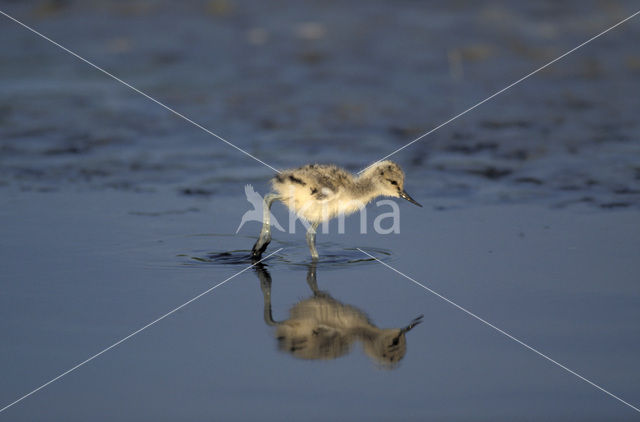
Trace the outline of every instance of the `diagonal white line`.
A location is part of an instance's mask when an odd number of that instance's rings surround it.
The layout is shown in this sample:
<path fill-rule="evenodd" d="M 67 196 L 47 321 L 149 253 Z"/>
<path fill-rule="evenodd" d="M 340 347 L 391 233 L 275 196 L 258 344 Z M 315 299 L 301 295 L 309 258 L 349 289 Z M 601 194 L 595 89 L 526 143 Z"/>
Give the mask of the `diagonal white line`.
<path fill-rule="evenodd" d="M 250 269 L 259 263 L 282 250 L 284 248 L 280 248 L 272 253 L 257 261 L 235 274 L 210 288 L 184 303 L 144 326 L 111 345 L 87 359 L 64 372 L 42 385 L 9 404 L 0 409 L 0 413 L 4 411 L 49 385 L 91 361 L 122 343 L 181 309 L 203 296 L 224 284 L 230 280 Z"/>
<path fill-rule="evenodd" d="M 380 159 L 371 164 L 357 173 L 360 174 L 372 166 L 392 156 L 432 133 L 462 116 L 509 89 L 563 58 L 596 39 L 627 21 L 640 14 L 640 10 L 631 15 L 605 30 L 596 35 L 553 60 L 547 63 L 493 94 L 469 108 L 446 121 L 425 133 Z"/>
<path fill-rule="evenodd" d="M 640 409 L 632 405 L 626 401 L 608 391 L 574 371 L 551 358 L 508 333 L 454 302 L 422 284 L 414 279 L 387 264 L 370 254 L 359 248 L 356 248 L 361 252 L 400 275 L 433 294 L 450 304 L 495 330 L 556 365 L 572 374 L 596 388 L 640 413 Z"/>
<path fill-rule="evenodd" d="M 280 174 L 280 171 L 241 148 L 228 141 L 222 137 L 173 109 L 142 91 L 138 89 L 95 64 L 51 39 L 1 10 L 0 9 L 0 14 L 15 22 L 30 31 L 84 62 L 103 73 L 157 104 L 200 129 L 209 134 L 215 137 L 244 154 Z"/>

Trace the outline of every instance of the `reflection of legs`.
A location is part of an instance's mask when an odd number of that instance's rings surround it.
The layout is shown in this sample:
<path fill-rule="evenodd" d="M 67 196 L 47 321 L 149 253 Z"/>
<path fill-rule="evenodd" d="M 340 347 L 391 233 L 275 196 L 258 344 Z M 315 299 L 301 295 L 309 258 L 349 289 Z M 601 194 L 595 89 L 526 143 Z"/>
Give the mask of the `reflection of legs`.
<path fill-rule="evenodd" d="M 276 200 L 280 199 L 278 195 L 273 193 L 269 193 L 264 197 L 263 208 L 263 224 L 259 239 L 257 240 L 252 249 L 252 259 L 259 260 L 266 249 L 271 240 L 270 217 L 270 210 L 272 203 Z"/>
<path fill-rule="evenodd" d="M 321 293 L 318 288 L 317 282 L 316 271 L 316 263 L 314 260 L 309 266 L 307 274 L 307 282 L 314 295 L 318 295 Z"/>
<path fill-rule="evenodd" d="M 271 287 L 272 281 L 271 277 L 269 273 L 262 263 L 258 263 L 255 267 L 256 272 L 261 283 L 261 289 L 263 293 L 264 301 L 264 320 L 266 324 L 272 326 L 278 324 L 273 319 L 272 315 L 271 296 Z"/>
<path fill-rule="evenodd" d="M 309 247 L 311 254 L 312 258 L 314 261 L 318 260 L 319 256 L 315 246 L 316 230 L 319 224 L 320 223 L 314 222 L 316 223 L 312 223 L 307 232 L 306 237 L 307 243 Z"/>

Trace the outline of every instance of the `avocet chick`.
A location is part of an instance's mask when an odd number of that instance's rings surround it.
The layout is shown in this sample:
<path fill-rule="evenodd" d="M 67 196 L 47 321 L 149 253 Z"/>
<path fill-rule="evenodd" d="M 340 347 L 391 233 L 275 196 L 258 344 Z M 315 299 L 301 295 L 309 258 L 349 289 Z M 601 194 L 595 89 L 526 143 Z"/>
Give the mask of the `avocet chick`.
<path fill-rule="evenodd" d="M 297 169 L 283 171 L 270 180 L 274 191 L 264 196 L 263 225 L 259 238 L 252 249 L 252 259 L 259 260 L 271 240 L 270 219 L 270 208 L 275 200 L 281 201 L 292 211 L 310 223 L 306 238 L 313 260 L 317 260 L 319 256 L 315 246 L 316 230 L 320 223 L 330 220 L 340 214 L 348 215 L 360 209 L 377 197 L 382 196 L 399 197 L 421 207 L 404 189 L 404 174 L 399 165 L 391 161 L 381 161 L 369 167 L 359 175 L 354 175 L 345 170 L 334 165 L 311 164 Z"/>

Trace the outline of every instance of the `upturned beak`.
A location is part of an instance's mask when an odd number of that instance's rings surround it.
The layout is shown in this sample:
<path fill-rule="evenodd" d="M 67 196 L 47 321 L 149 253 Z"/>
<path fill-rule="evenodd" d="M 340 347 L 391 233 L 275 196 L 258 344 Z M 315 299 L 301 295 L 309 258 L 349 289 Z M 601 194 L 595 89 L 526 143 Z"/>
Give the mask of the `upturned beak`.
<path fill-rule="evenodd" d="M 411 197 L 407 192 L 403 190 L 399 195 L 402 198 L 420 207 L 422 207 L 422 205 L 420 204 Z"/>
<path fill-rule="evenodd" d="M 401 333 L 405 333 L 409 331 L 422 322 L 424 315 L 421 315 L 416 318 L 407 326 L 402 329 L 401 328 Z"/>

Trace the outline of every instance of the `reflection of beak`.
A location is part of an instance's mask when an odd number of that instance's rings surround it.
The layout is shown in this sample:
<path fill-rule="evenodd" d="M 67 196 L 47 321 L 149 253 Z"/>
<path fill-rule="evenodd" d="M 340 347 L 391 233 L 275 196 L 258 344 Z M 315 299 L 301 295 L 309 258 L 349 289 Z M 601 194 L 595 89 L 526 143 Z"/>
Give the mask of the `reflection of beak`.
<path fill-rule="evenodd" d="M 418 206 L 422 207 L 422 205 L 420 204 L 411 197 L 407 192 L 403 190 L 399 195 L 402 198 Z"/>
<path fill-rule="evenodd" d="M 402 329 L 401 328 L 401 333 L 405 333 L 409 331 L 422 322 L 423 320 L 424 315 L 421 315 L 416 318 L 406 327 Z"/>

